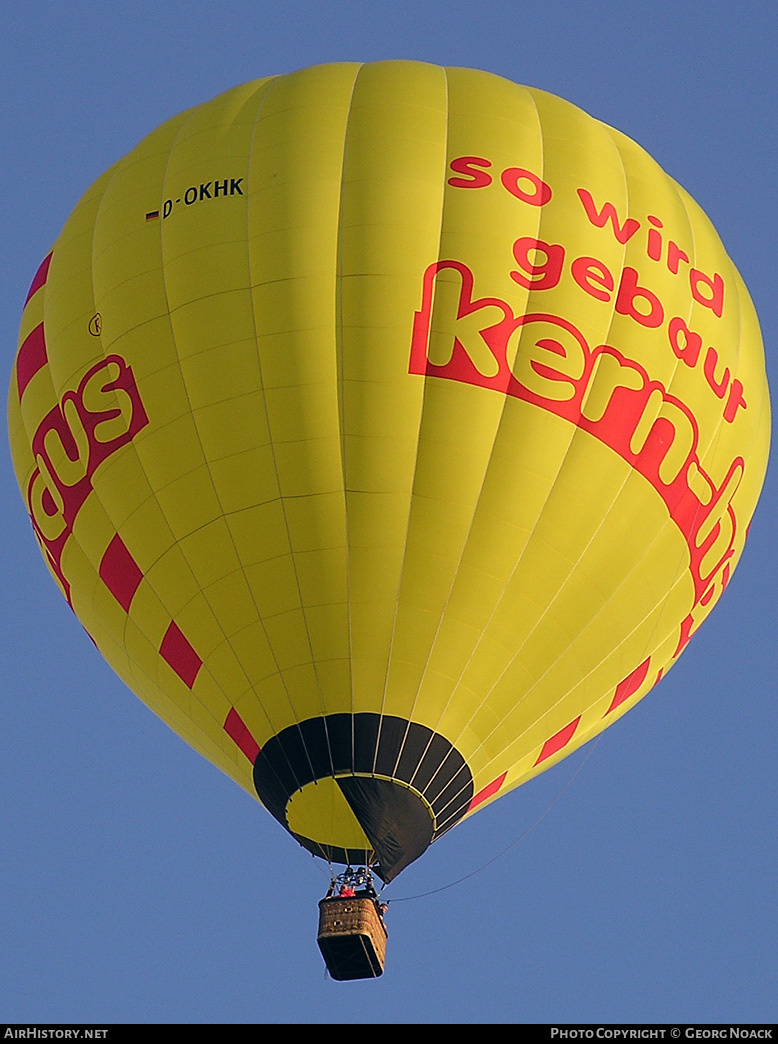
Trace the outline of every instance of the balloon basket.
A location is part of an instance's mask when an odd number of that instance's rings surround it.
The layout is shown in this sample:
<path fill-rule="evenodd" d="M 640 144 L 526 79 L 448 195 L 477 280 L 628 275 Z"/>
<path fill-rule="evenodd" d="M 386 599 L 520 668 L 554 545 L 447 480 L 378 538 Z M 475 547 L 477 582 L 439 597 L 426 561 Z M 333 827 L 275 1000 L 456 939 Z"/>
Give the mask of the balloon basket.
<path fill-rule="evenodd" d="M 371 898 L 351 898 L 334 897 L 322 899 L 319 903 L 319 924 L 317 942 L 331 978 L 340 981 L 380 977 L 384 969 L 387 935 L 387 930 L 378 912 L 375 901 Z"/>

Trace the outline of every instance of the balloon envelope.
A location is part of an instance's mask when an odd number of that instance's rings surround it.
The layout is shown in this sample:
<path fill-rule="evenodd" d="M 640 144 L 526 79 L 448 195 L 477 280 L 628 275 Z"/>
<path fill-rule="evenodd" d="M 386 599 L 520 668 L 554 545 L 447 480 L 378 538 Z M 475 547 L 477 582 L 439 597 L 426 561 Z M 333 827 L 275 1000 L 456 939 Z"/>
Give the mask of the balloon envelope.
<path fill-rule="evenodd" d="M 459 820 L 558 761 L 624 714 L 667 671 L 720 597 L 740 556 L 764 475 L 769 441 L 769 404 L 758 323 L 742 281 L 701 209 L 633 141 L 554 96 L 481 72 L 408 62 L 322 66 L 246 84 L 165 123 L 99 179 L 82 199 L 34 279 L 24 311 L 10 398 L 11 441 L 19 482 L 44 556 L 61 589 L 103 655 L 133 690 L 182 737 L 254 795 L 306 848 L 334 861 L 374 861 L 389 880 Z"/>

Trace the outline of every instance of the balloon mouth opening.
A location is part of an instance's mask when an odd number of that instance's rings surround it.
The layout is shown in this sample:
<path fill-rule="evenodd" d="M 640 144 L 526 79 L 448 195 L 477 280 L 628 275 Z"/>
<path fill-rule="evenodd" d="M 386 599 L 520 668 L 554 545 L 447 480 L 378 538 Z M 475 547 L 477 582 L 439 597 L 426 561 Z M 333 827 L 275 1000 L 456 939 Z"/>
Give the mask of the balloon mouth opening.
<path fill-rule="evenodd" d="M 460 753 L 444 737 L 425 726 L 397 717 L 365 713 L 331 715 L 307 720 L 287 728 L 268 741 L 257 756 L 254 766 L 254 783 L 259 798 L 269 811 L 307 850 L 333 863 L 370 865 L 384 881 L 390 881 L 425 851 L 434 840 L 465 816 L 473 796 L 473 775 Z"/>
<path fill-rule="evenodd" d="M 291 798 L 286 810 L 287 828 L 303 847 L 333 863 L 364 864 L 371 867 L 387 883 L 426 851 L 434 836 L 434 819 L 431 809 L 421 796 L 408 787 L 391 780 L 367 776 L 347 775 L 335 778 L 331 777 L 309 784 Z M 325 838 L 336 839 L 340 834 L 345 844 Z M 309 829 L 304 832 L 301 826 L 307 822 Z"/>

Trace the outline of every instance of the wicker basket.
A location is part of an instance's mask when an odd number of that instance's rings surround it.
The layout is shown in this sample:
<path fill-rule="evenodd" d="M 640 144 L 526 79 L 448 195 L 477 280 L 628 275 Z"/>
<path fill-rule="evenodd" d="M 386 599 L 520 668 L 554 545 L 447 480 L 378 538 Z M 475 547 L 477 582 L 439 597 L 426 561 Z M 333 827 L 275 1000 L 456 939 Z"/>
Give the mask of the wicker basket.
<path fill-rule="evenodd" d="M 377 977 L 383 973 L 385 959 L 387 932 L 373 899 L 357 897 L 322 899 L 319 903 L 319 925 L 317 942 L 331 977 L 340 981 Z"/>

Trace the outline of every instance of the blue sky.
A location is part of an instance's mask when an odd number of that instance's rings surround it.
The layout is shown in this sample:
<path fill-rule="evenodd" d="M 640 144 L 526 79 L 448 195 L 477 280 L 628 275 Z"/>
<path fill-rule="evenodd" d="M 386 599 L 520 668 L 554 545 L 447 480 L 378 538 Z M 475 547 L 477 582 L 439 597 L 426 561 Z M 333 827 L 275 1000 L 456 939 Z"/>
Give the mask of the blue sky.
<path fill-rule="evenodd" d="M 739 569 L 720 604 L 666 680 L 596 743 L 469 820 L 428 852 L 390 890 L 388 972 L 378 981 L 339 984 L 326 979 L 315 941 L 316 902 L 328 884 L 327 868 L 302 851 L 254 801 L 182 743 L 131 694 L 105 665 L 50 581 L 33 540 L 6 450 L 0 456 L 4 699 L 0 703 L 0 951 L 0 1017 L 11 1022 L 398 1023 L 771 1022 L 778 1016 L 775 686 L 777 484 L 770 473 Z M 410 0 L 204 2 L 51 0 L 37 5 L 5 4 L 0 19 L 2 183 L 0 309 L 4 374 L 10 375 L 21 309 L 30 280 L 80 195 L 103 170 L 167 117 L 245 80 L 328 61 L 407 58 L 480 68 L 559 94 L 639 141 L 709 214 L 752 293 L 764 332 L 768 370 L 775 387 L 778 304 L 775 292 L 778 164 L 778 14 L 769 2 L 626 2 Z M 565 789 L 553 807 L 519 843 L 483 873 L 448 891 L 401 903 L 466 875 L 524 833 Z"/>

